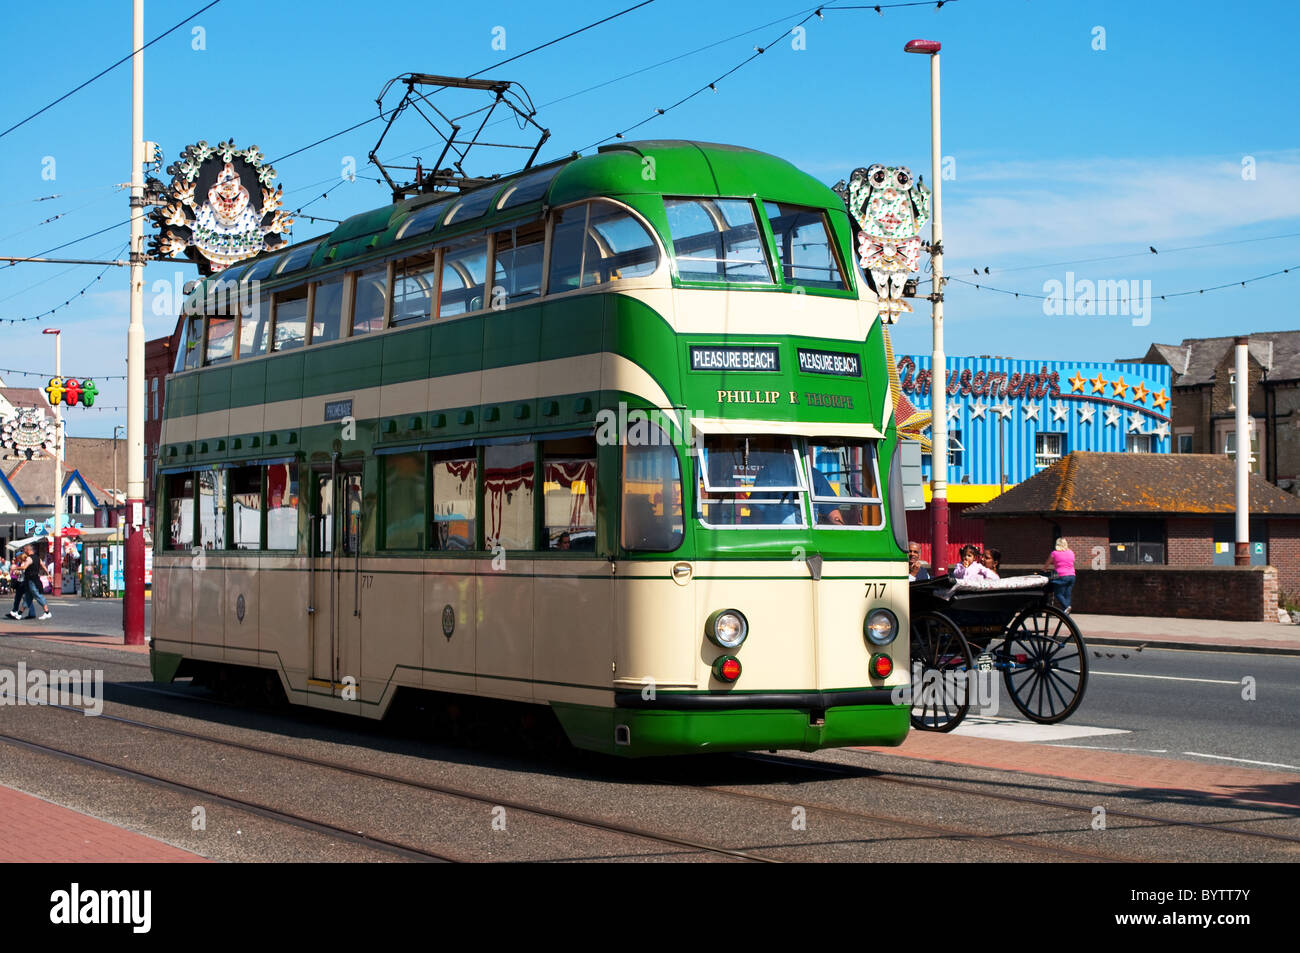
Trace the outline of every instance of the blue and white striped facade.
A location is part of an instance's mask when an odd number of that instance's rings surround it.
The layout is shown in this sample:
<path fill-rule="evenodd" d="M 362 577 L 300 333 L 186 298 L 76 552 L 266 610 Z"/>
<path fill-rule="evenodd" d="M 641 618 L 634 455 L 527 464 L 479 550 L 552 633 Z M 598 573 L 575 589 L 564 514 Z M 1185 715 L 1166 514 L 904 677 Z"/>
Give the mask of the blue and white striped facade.
<path fill-rule="evenodd" d="M 1167 364 L 1016 360 L 1003 358 L 948 357 L 948 429 L 961 446 L 950 445 L 949 485 L 987 486 L 992 492 L 975 494 L 986 499 L 1044 469 L 1056 456 L 1075 451 L 1170 453 L 1171 372 Z M 921 411 L 931 409 L 930 355 L 904 355 L 897 360 L 903 396 Z M 926 455 L 923 468 L 928 482 L 930 457 Z"/>

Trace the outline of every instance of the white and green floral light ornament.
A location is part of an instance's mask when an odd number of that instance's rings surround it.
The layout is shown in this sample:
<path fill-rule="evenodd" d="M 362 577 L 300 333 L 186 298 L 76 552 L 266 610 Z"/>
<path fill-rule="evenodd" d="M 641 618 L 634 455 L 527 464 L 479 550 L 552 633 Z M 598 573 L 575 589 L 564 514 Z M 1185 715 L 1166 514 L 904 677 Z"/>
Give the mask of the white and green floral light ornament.
<path fill-rule="evenodd" d="M 183 254 L 197 263 L 202 274 L 213 274 L 260 253 L 281 246 L 293 221 L 282 208 L 283 187 L 270 188 L 276 174 L 274 168 L 263 164 L 263 155 L 255 145 L 240 151 L 231 140 L 213 146 L 204 141 L 188 146 L 167 172 L 174 177 L 164 202 L 150 214 L 159 229 L 151 249 L 159 258 Z"/>

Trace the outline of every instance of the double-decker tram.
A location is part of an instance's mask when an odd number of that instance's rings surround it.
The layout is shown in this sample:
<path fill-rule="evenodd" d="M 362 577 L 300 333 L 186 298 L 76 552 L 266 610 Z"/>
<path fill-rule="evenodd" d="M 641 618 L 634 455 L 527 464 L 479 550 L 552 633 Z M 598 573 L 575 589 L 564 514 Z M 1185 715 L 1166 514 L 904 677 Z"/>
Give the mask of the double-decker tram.
<path fill-rule="evenodd" d="M 900 744 L 908 729 L 908 598 L 902 493 L 883 336 L 875 301 L 853 267 L 849 219 L 837 194 L 779 158 L 737 147 L 680 141 L 622 143 L 452 195 L 421 195 L 348 219 L 327 236 L 259 256 L 199 283 L 190 296 L 174 375 L 167 382 L 159 471 L 151 658 L 155 680 L 214 673 L 224 666 L 273 672 L 292 703 L 379 718 L 402 692 L 478 695 L 551 707 L 574 746 L 630 756 L 716 751 Z"/>

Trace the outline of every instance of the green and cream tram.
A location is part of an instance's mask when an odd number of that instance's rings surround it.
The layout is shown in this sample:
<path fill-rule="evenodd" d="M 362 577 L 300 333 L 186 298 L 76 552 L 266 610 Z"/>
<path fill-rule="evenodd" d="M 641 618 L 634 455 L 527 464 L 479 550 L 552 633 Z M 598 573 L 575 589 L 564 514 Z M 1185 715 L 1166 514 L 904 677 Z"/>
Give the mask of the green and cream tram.
<path fill-rule="evenodd" d="M 293 703 L 381 718 L 399 692 L 426 690 L 550 705 L 574 745 L 629 756 L 715 751 L 899 744 L 908 730 L 908 598 L 902 497 L 885 350 L 874 297 L 853 268 L 849 219 L 836 193 L 777 157 L 730 146 L 672 140 L 619 144 L 453 196 L 423 195 L 348 219 L 327 236 L 260 256 L 200 283 L 188 298 L 182 345 L 167 385 L 159 469 L 151 661 L 157 681 L 233 666 L 273 671 Z"/>

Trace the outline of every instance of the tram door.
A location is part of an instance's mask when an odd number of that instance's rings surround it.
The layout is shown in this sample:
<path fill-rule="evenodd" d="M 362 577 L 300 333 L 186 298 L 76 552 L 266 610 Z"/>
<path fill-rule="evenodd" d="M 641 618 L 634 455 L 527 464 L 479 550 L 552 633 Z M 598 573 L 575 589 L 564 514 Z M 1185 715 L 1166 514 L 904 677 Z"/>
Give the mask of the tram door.
<path fill-rule="evenodd" d="M 336 463 L 328 469 L 315 471 L 312 476 L 311 643 L 310 650 L 313 681 L 329 684 L 334 694 L 340 694 L 347 676 L 360 680 L 359 562 L 362 521 L 362 475 L 359 468 L 345 467 Z"/>

